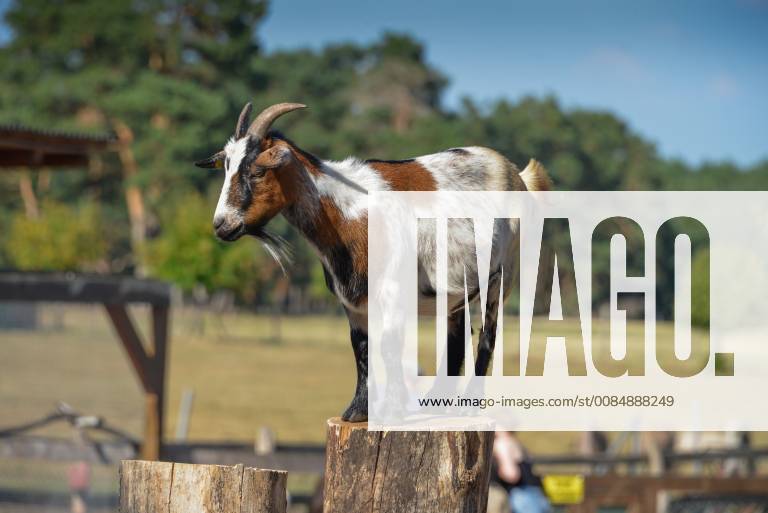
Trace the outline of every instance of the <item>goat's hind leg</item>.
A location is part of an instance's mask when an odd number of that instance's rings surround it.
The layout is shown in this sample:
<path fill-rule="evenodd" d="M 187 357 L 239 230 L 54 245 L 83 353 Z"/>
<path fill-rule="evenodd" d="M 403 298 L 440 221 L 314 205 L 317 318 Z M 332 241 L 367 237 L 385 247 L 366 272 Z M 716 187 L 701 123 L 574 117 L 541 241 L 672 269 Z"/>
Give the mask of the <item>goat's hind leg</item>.
<path fill-rule="evenodd" d="M 489 367 L 495 346 L 500 295 L 500 291 L 502 274 L 500 270 L 492 274 L 489 278 L 485 320 L 478 344 L 477 356 L 475 363 L 475 376 L 485 376 Z"/>
<path fill-rule="evenodd" d="M 448 317 L 447 356 L 447 376 L 459 376 L 465 359 L 465 311 L 463 307 L 462 309 L 450 313 Z"/>

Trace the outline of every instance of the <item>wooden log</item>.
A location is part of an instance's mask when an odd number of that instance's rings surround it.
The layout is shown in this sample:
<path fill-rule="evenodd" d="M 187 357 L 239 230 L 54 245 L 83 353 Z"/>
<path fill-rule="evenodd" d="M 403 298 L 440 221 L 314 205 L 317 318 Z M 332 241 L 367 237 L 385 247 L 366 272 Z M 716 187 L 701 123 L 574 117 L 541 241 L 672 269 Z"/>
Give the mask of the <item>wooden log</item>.
<path fill-rule="evenodd" d="M 376 513 L 429 512 L 452 513 L 478 513 L 486 511 L 490 471 L 493 432 L 485 431 L 429 432 L 367 431 L 367 423 L 348 423 L 336 418 L 328 419 L 324 497 L 324 513 L 346 513 L 360 511 Z"/>
<path fill-rule="evenodd" d="M 125 460 L 121 462 L 119 512 L 124 513 L 186 513 L 190 512 L 211 513 L 286 513 L 287 506 L 286 491 L 287 472 L 249 468 L 241 466 L 197 465 L 173 463 Z"/>

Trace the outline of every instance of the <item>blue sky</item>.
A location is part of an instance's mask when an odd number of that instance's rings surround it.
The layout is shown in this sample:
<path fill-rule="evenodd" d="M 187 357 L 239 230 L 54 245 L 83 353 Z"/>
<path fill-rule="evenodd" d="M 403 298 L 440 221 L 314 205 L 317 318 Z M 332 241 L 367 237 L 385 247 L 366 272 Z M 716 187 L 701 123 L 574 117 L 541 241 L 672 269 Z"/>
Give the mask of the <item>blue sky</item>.
<path fill-rule="evenodd" d="M 697 164 L 705 160 L 731 160 L 747 165 L 768 157 L 768 0 L 637 1 L 599 0 L 518 2 L 502 1 L 343 0 L 339 1 L 295 0 L 273 0 L 268 18 L 258 31 L 267 51 L 308 46 L 318 48 L 332 41 L 370 42 L 386 30 L 407 31 L 426 44 L 428 60 L 452 80 L 445 102 L 451 108 L 466 94 L 485 104 L 501 97 L 515 99 L 528 94 L 538 95 L 555 94 L 566 107 L 583 107 L 614 111 L 645 137 L 656 142 L 662 154 Z M 9 2 L 0 0 L 0 12 Z M 0 41 L 8 33 L 0 28 Z"/>
<path fill-rule="evenodd" d="M 306 46 L 319 47 L 328 42 L 346 40 L 368 43 L 386 29 L 409 32 L 426 44 L 428 59 L 452 79 L 446 104 L 453 107 L 464 94 L 486 103 L 500 97 L 515 99 L 527 94 L 540 95 L 554 93 L 565 106 L 604 109 L 616 112 L 644 136 L 656 142 L 663 155 L 683 158 L 690 163 L 728 159 L 747 165 L 768 157 L 768 0 L 676 1 L 553 1 L 523 2 L 501 1 L 385 1 L 349 0 L 322 2 L 311 0 L 276 0 L 259 34 L 268 50 Z"/>

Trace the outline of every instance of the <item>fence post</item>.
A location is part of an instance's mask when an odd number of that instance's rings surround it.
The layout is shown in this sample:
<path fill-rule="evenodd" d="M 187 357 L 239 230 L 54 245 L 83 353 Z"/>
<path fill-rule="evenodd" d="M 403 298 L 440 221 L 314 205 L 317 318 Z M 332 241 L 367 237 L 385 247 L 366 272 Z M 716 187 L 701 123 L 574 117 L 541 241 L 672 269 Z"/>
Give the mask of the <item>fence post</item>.
<path fill-rule="evenodd" d="M 246 468 L 241 465 L 234 466 L 202 465 L 141 461 L 122 461 L 120 469 L 120 485 L 119 512 L 124 513 L 180 513 L 195 512 L 218 513 L 286 513 L 286 472 Z"/>
<path fill-rule="evenodd" d="M 337 418 L 328 419 L 324 497 L 324 513 L 347 513 L 361 511 L 372 513 L 399 513 L 403 511 L 485 513 L 488 493 L 493 433 L 485 431 L 429 432 L 367 431 L 367 423 L 346 423 Z"/>

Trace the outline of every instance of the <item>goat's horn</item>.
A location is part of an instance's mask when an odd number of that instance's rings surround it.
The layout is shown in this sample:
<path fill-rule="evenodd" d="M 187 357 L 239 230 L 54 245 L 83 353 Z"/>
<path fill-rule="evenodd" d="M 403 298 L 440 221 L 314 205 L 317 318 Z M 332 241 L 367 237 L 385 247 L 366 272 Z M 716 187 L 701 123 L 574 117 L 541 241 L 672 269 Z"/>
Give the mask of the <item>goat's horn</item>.
<path fill-rule="evenodd" d="M 246 135 L 246 127 L 247 127 L 252 109 L 252 105 L 249 101 L 244 107 L 241 112 L 239 116 L 237 124 L 235 130 L 235 138 L 240 139 Z"/>
<path fill-rule="evenodd" d="M 257 139 L 262 139 L 266 134 L 272 123 L 279 117 L 294 110 L 305 108 L 305 105 L 297 103 L 279 103 L 271 106 L 262 111 L 249 127 L 248 134 Z"/>

